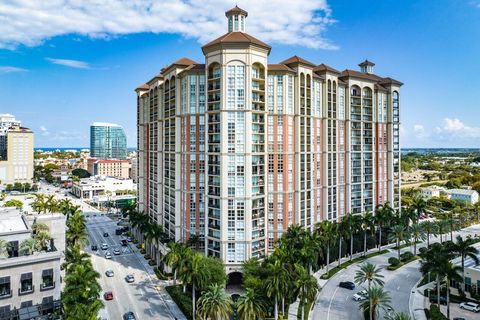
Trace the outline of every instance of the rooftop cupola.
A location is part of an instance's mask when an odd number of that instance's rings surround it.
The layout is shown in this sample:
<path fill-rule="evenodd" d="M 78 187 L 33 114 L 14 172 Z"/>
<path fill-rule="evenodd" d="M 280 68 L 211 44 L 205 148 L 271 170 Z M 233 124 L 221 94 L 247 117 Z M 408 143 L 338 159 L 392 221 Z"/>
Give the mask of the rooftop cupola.
<path fill-rule="evenodd" d="M 245 22 L 247 15 L 248 17 L 248 12 L 242 9 L 237 6 L 235 6 L 235 7 L 225 12 L 228 22 L 228 32 L 245 32 Z"/>
<path fill-rule="evenodd" d="M 373 74 L 373 68 L 375 65 L 376 64 L 367 60 L 364 61 L 357 66 L 360 66 L 361 70 L 362 73 Z"/>

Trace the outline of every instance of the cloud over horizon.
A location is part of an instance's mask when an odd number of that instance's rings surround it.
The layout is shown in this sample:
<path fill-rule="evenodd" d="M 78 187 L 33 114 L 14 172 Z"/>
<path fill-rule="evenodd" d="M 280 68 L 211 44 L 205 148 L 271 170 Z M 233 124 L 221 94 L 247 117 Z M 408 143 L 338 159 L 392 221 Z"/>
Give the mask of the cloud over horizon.
<path fill-rule="evenodd" d="M 78 60 L 62 59 L 50 58 L 46 58 L 46 60 L 54 64 L 61 65 L 74 68 L 85 69 L 89 69 L 90 67 L 90 65 L 86 62 Z"/>
<path fill-rule="evenodd" d="M 223 0 L 186 0 L 156 1 L 152 0 L 136 1 L 121 1 L 109 0 L 99 1 L 87 0 L 83 1 L 69 0 L 38 1 L 34 0 L 7 0 L 0 3 L 0 48 L 14 49 L 20 45 L 36 46 L 55 36 L 74 34 L 96 38 L 101 38 L 145 32 L 179 34 L 187 38 L 196 38 L 199 42 L 204 43 L 226 32 L 224 11 L 234 6 L 234 2 Z M 246 31 L 266 41 L 330 50 L 339 48 L 324 37 L 327 27 L 335 23 L 326 0 L 277 0 L 274 5 L 269 0 L 246 0 L 240 2 L 239 6 L 250 12 L 246 24 Z"/>

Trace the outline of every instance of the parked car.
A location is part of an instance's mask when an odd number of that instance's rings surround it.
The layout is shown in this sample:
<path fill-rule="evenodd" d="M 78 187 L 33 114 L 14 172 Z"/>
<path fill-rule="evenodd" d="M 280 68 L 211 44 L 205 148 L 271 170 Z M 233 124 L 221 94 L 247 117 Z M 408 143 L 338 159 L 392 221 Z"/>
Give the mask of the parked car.
<path fill-rule="evenodd" d="M 97 251 L 98 249 L 97 245 L 96 244 L 92 244 L 91 246 L 91 250 L 93 251 Z"/>
<path fill-rule="evenodd" d="M 363 290 L 358 292 L 351 298 L 355 301 L 362 301 L 367 299 L 367 290 Z"/>
<path fill-rule="evenodd" d="M 104 243 L 101 245 L 101 249 L 103 250 L 107 250 L 109 248 L 108 244 Z"/>
<path fill-rule="evenodd" d="M 105 254 L 105 258 L 108 259 L 112 259 L 112 254 L 111 256 L 110 252 L 107 251 Z"/>
<path fill-rule="evenodd" d="M 454 317 L 453 320 L 467 320 L 465 318 L 461 317 Z"/>
<path fill-rule="evenodd" d="M 118 228 L 115 230 L 115 234 L 117 235 L 121 235 L 123 231 L 122 228 Z"/>
<path fill-rule="evenodd" d="M 106 276 L 109 277 L 114 277 L 114 273 L 113 270 L 107 270 L 105 273 Z"/>
<path fill-rule="evenodd" d="M 126 238 L 128 242 L 132 242 L 132 238 L 130 237 L 128 237 Z"/>
<path fill-rule="evenodd" d="M 135 279 L 133 274 L 130 274 L 126 276 L 125 279 L 127 283 L 132 283 L 136 280 Z"/>
<path fill-rule="evenodd" d="M 123 316 L 123 320 L 136 320 L 136 318 L 133 312 L 131 311 L 126 312 Z"/>
<path fill-rule="evenodd" d="M 114 249 L 113 252 L 114 255 L 120 255 L 121 253 L 119 249 Z"/>
<path fill-rule="evenodd" d="M 463 302 L 461 303 L 460 304 L 460 308 L 474 312 L 480 312 L 480 305 L 472 302 Z"/>
<path fill-rule="evenodd" d="M 102 235 L 105 237 L 108 237 L 109 236 L 108 232 L 106 232 Z"/>
<path fill-rule="evenodd" d="M 128 246 L 128 242 L 127 239 L 122 239 L 121 241 L 121 245 L 125 247 L 126 246 Z"/>
<path fill-rule="evenodd" d="M 346 282 L 340 282 L 339 285 L 340 287 L 352 290 L 356 289 L 355 288 L 355 284 L 353 282 L 349 281 L 344 281 Z"/>
<path fill-rule="evenodd" d="M 108 291 L 104 293 L 104 299 L 107 300 L 113 300 L 113 292 L 109 291 Z"/>
<path fill-rule="evenodd" d="M 440 296 L 440 304 L 443 305 L 447 305 L 447 298 L 444 296 Z M 435 303 L 436 305 L 437 301 L 437 297 L 435 296 L 430 296 L 430 300 L 429 298 L 430 303 Z"/>

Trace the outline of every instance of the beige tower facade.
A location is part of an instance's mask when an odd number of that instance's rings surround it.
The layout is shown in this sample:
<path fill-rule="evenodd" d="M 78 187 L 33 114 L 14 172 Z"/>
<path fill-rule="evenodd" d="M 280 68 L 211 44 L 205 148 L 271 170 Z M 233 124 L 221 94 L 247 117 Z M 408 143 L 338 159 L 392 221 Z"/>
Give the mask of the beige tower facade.
<path fill-rule="evenodd" d="M 184 57 L 163 70 L 155 77 L 137 89 L 139 207 L 155 221 L 162 225 L 172 240 L 194 243 L 208 255 L 222 258 L 229 272 L 239 270 L 243 261 L 253 257 L 262 258 L 272 250 L 276 240 L 294 223 L 310 229 L 323 220 L 339 220 L 348 212 L 356 214 L 369 210 L 374 211 L 377 205 L 390 202 L 394 208 L 400 206 L 399 151 L 399 104 L 401 83 L 390 78 L 381 77 L 373 73 L 373 63 L 366 61 L 360 64 L 360 71 L 349 70 L 339 71 L 324 64 L 315 64 L 297 56 L 269 65 L 270 46 L 245 32 L 248 12 L 236 7 L 226 12 L 228 32 L 202 47 L 205 59 L 201 64 Z M 165 251 L 161 248 L 150 248 L 155 257 Z"/>
<path fill-rule="evenodd" d="M 33 179 L 33 172 L 34 154 L 33 150 L 34 146 L 34 134 L 30 129 L 18 126 L 14 126 L 9 128 L 0 138 L 2 141 L 2 152 L 3 156 L 0 160 L 0 180 L 2 184 L 27 183 L 31 183 Z"/>

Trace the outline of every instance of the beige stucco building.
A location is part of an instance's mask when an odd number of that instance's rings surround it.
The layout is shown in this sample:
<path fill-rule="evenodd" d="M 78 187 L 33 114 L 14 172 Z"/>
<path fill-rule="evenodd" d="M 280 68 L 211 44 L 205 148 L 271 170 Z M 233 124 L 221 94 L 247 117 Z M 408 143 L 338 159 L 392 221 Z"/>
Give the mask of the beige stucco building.
<path fill-rule="evenodd" d="M 130 160 L 110 159 L 102 159 L 88 158 L 88 167 L 87 171 L 92 175 L 106 176 L 118 178 L 126 179 L 130 178 L 131 163 Z"/>
<path fill-rule="evenodd" d="M 204 61 L 199 63 L 187 58 L 176 61 L 146 83 L 137 88 L 139 209 L 161 225 L 173 240 L 186 241 L 193 236 L 198 236 L 207 255 L 220 257 L 230 271 L 240 270 L 242 262 L 252 257 L 262 258 L 272 250 L 275 242 L 293 223 L 309 229 L 322 220 L 340 220 L 348 212 L 360 214 L 388 201 L 395 209 L 400 207 L 400 186 L 399 111 L 401 82 L 374 74 L 372 61 L 361 62 L 359 71 L 349 70 L 339 71 L 327 65 L 314 63 L 297 56 L 273 64 L 269 60 L 271 46 L 245 32 L 247 12 L 237 7 L 226 12 L 228 32 L 203 46 Z M 161 248 L 152 248 L 152 255 L 156 256 Z"/>
<path fill-rule="evenodd" d="M 0 180 L 2 184 L 13 184 L 17 182 L 24 183 L 31 183 L 33 179 L 34 163 L 34 154 L 33 150 L 34 146 L 34 134 L 30 129 L 18 126 L 14 126 L 9 128 L 8 128 L 4 134 L 0 134 L 0 140 L 2 140 L 0 153 L 2 156 L 0 159 Z"/>

